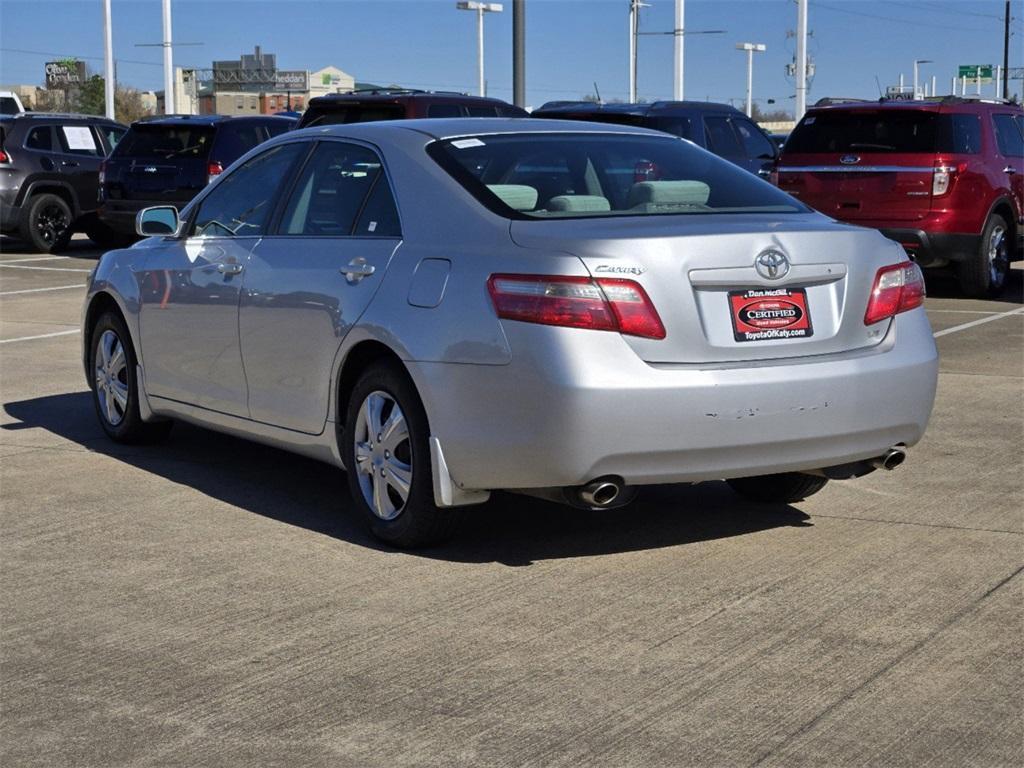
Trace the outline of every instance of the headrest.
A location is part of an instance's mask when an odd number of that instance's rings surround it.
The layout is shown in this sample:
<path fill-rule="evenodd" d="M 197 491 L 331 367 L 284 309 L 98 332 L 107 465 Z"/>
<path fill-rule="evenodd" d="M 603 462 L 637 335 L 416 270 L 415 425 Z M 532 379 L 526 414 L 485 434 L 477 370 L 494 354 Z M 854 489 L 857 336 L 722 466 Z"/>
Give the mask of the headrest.
<path fill-rule="evenodd" d="M 538 190 L 528 185 L 502 184 L 488 184 L 488 189 L 510 208 L 519 211 L 529 211 L 536 207 L 538 196 Z"/>

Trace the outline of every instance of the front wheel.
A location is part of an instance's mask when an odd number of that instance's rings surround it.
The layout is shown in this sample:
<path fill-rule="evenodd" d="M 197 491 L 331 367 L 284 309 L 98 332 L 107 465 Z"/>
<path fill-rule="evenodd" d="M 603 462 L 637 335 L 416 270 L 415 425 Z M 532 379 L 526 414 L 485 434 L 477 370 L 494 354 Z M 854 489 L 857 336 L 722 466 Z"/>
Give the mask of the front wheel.
<path fill-rule="evenodd" d="M 800 473 L 784 473 L 772 475 L 730 479 L 726 481 L 737 494 L 753 501 L 767 503 L 789 503 L 801 501 L 818 492 L 829 482 L 827 478 Z"/>
<path fill-rule="evenodd" d="M 405 548 L 420 547 L 438 543 L 449 537 L 459 517 L 457 510 L 439 508 L 434 504 L 431 462 L 428 442 L 429 430 L 424 409 L 408 375 L 396 362 L 378 363 L 365 371 L 356 383 L 348 404 L 342 441 L 342 449 L 350 490 L 356 504 L 374 536 L 392 545 Z"/>
<path fill-rule="evenodd" d="M 26 205 L 24 217 L 19 232 L 21 236 L 37 252 L 56 253 L 67 247 L 72 235 L 73 215 L 71 209 L 66 201 L 54 194 L 39 194 L 31 198 Z"/>
<path fill-rule="evenodd" d="M 102 428 L 112 440 L 122 443 L 138 443 L 155 441 L 166 437 L 173 423 L 169 421 L 142 422 L 139 409 L 139 394 L 137 390 L 136 359 L 129 334 L 122 318 L 113 312 L 106 312 L 94 324 L 91 334 L 89 369 L 91 373 L 90 381 L 95 409 Z"/>
<path fill-rule="evenodd" d="M 999 214 L 993 214 L 986 223 L 978 250 L 966 260 L 958 264 L 958 274 L 961 288 L 966 295 L 977 298 L 996 297 L 1003 291 L 1009 271 L 1010 257 L 1010 233 L 1006 221 Z"/>

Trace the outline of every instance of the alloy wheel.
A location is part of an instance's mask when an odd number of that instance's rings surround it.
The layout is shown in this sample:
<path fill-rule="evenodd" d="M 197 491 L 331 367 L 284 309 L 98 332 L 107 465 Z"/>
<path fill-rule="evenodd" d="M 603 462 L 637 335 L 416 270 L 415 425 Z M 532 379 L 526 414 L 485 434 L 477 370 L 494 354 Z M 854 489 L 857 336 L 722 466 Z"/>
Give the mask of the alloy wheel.
<path fill-rule="evenodd" d="M 47 205 L 37 214 L 36 227 L 42 240 L 48 245 L 52 245 L 59 241 L 66 232 L 70 224 L 69 218 L 63 209 L 57 205 Z"/>
<path fill-rule="evenodd" d="M 1003 226 L 997 225 L 991 231 L 987 245 L 987 254 L 989 266 L 990 283 L 992 287 L 998 289 L 1004 284 L 1009 263 L 1009 250 L 1006 235 L 1006 230 Z"/>
<path fill-rule="evenodd" d="M 386 521 L 393 520 L 403 511 L 410 495 L 413 474 L 411 444 L 408 423 L 397 401 L 389 394 L 379 390 L 371 393 L 364 399 L 356 419 L 353 437 L 354 442 L 355 470 L 364 500 L 378 517 Z"/>
<path fill-rule="evenodd" d="M 96 346 L 94 361 L 95 390 L 101 413 L 110 426 L 116 427 L 124 419 L 128 406 L 128 366 L 124 347 L 114 330 L 105 330 L 100 336 Z"/>

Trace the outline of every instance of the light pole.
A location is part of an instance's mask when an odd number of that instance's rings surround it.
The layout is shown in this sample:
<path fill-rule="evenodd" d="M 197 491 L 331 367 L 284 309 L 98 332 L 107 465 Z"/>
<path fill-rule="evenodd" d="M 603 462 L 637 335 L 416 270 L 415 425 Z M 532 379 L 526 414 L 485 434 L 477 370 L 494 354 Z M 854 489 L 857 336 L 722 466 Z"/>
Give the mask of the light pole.
<path fill-rule="evenodd" d="M 746 113 L 748 117 L 752 117 L 752 90 L 753 68 L 753 54 L 756 52 L 766 52 L 766 44 L 745 43 L 736 43 L 736 49 L 747 52 L 747 79 L 746 102 Z"/>
<path fill-rule="evenodd" d="M 803 116 L 806 109 L 807 75 L 807 43 L 808 21 L 808 0 L 797 0 L 798 8 L 796 51 L 796 89 L 795 120 L 799 121 Z"/>
<path fill-rule="evenodd" d="M 115 78 L 112 44 L 111 0 L 103 0 L 104 20 L 104 65 L 105 87 L 105 114 L 111 120 L 115 119 Z"/>
<path fill-rule="evenodd" d="M 165 114 L 171 114 L 175 113 L 174 84 L 174 74 L 172 56 L 171 0 L 163 0 L 162 4 L 163 16 L 163 45 L 165 90 L 164 94 L 165 100 Z"/>
<path fill-rule="evenodd" d="M 457 3 L 457 9 L 476 11 L 478 16 L 477 26 L 478 36 L 478 88 L 480 96 L 485 96 L 484 58 L 484 13 L 489 12 L 503 12 L 503 5 L 499 3 L 478 2 L 477 0 L 463 0 Z"/>
<path fill-rule="evenodd" d="M 933 60 L 915 59 L 913 63 L 913 100 L 920 100 L 921 97 L 919 91 L 919 65 L 922 64 L 933 63 Z"/>

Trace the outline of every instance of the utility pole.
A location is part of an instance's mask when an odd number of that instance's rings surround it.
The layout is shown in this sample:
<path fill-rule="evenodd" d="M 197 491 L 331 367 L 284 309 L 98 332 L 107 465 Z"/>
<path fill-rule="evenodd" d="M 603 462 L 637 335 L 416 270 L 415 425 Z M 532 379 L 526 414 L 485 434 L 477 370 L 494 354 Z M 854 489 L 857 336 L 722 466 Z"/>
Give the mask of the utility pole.
<path fill-rule="evenodd" d="M 517 106 L 522 108 L 526 107 L 525 42 L 525 0 L 513 0 L 513 103 Z"/>
<path fill-rule="evenodd" d="M 104 73 L 105 95 L 105 114 L 111 120 L 115 119 L 115 77 L 112 44 L 111 0 L 103 0 L 104 26 Z"/>
<path fill-rule="evenodd" d="M 795 120 L 799 121 L 803 116 L 806 110 L 806 102 L 807 88 L 806 84 L 807 70 L 807 42 L 808 20 L 808 0 L 797 0 L 798 12 L 796 51 L 796 87 Z"/>
<path fill-rule="evenodd" d="M 637 80 L 637 57 L 636 53 L 637 45 L 637 0 L 630 0 L 629 21 L 629 95 L 628 102 L 632 103 L 636 102 Z"/>
<path fill-rule="evenodd" d="M 754 52 L 762 52 L 766 51 L 766 44 L 744 43 L 737 43 L 735 46 L 737 50 L 745 51 L 747 55 L 747 80 L 746 103 L 746 115 L 752 118 L 752 100 L 753 58 Z"/>
<path fill-rule="evenodd" d="M 480 2 L 473 0 L 457 2 L 457 9 L 477 11 L 478 63 L 478 91 L 480 96 L 486 96 L 486 86 L 484 72 L 484 13 L 489 12 L 500 12 L 504 9 L 501 3 L 494 3 Z"/>
<path fill-rule="evenodd" d="M 1009 99 L 1009 90 L 1008 86 L 1009 80 L 1009 60 L 1008 56 L 1009 48 L 1010 26 L 1010 1 L 1006 0 L 1004 14 L 1004 35 L 1003 68 L 1004 77 L 1002 85 L 1002 99 Z"/>
<path fill-rule="evenodd" d="M 685 25 L 684 21 L 685 9 L 685 0 L 675 0 L 674 54 L 674 100 L 679 101 L 684 101 L 684 63 Z"/>
<path fill-rule="evenodd" d="M 172 47 L 171 0 L 162 0 L 163 22 L 163 36 L 164 82 L 165 115 L 175 113 L 174 78 Z"/>

